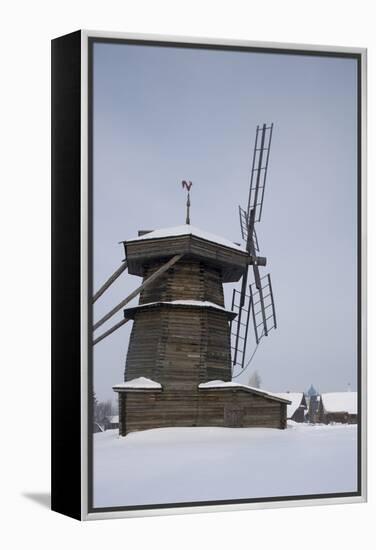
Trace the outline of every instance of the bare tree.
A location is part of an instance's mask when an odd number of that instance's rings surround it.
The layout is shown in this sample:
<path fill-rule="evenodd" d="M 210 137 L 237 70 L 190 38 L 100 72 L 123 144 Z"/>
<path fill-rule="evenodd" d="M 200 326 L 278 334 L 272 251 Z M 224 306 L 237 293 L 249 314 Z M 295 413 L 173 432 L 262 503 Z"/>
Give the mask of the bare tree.
<path fill-rule="evenodd" d="M 107 417 L 112 416 L 112 404 L 111 400 L 109 400 L 102 402 L 98 402 L 96 407 L 97 413 L 97 420 L 95 421 L 102 423 L 105 419 Z"/>
<path fill-rule="evenodd" d="M 90 403 L 92 410 L 93 418 L 94 422 L 98 422 L 98 412 L 97 407 L 98 409 L 98 403 L 95 392 L 93 390 L 91 397 L 91 403 Z"/>
<path fill-rule="evenodd" d="M 261 378 L 257 370 L 253 372 L 249 379 L 249 386 L 256 388 L 261 388 Z"/>

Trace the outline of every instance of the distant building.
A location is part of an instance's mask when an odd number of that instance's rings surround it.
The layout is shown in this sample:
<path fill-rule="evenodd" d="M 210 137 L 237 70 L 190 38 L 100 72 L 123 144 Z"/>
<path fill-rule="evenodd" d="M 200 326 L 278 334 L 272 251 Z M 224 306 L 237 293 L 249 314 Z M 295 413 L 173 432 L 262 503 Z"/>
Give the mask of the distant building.
<path fill-rule="evenodd" d="M 327 424 L 334 422 L 343 423 L 350 423 L 352 424 L 357 423 L 357 392 L 348 392 L 323 393 L 320 397 L 318 415 L 318 421 Z"/>
<path fill-rule="evenodd" d="M 295 393 L 291 392 L 284 393 L 280 393 L 276 394 L 283 399 L 290 400 L 291 404 L 287 406 L 287 419 L 292 420 L 296 422 L 304 422 L 307 409 L 307 404 L 305 396 L 303 392 L 299 392 Z"/>
<path fill-rule="evenodd" d="M 320 398 L 319 394 L 315 387 L 311 384 L 305 395 L 306 395 L 307 410 L 306 417 L 306 421 L 313 423 L 318 422 L 318 413 Z"/>
<path fill-rule="evenodd" d="M 103 432 L 104 430 L 103 425 L 102 427 L 99 423 L 95 422 L 93 424 L 93 432 L 94 434 L 97 433 Z"/>
<path fill-rule="evenodd" d="M 320 395 L 313 395 L 307 399 L 308 401 L 308 411 L 306 416 L 306 420 L 311 423 L 316 423 L 320 422 L 319 417 Z"/>
<path fill-rule="evenodd" d="M 311 383 L 311 385 L 307 392 L 306 391 L 306 395 L 309 397 L 316 396 L 318 395 L 318 393 L 314 386 Z"/>
<path fill-rule="evenodd" d="M 119 428 L 119 416 L 117 415 L 113 416 L 109 416 L 104 419 L 104 429 L 107 430 L 111 429 L 115 429 Z"/>

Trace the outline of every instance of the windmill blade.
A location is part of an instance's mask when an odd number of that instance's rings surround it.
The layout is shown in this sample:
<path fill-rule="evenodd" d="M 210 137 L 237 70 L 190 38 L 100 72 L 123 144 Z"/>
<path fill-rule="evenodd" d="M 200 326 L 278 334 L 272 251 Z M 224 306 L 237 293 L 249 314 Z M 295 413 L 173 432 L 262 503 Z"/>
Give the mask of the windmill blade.
<path fill-rule="evenodd" d="M 239 205 L 239 214 L 241 233 L 242 238 L 246 243 L 248 239 L 248 225 L 249 225 L 247 212 Z"/>
<path fill-rule="evenodd" d="M 249 292 L 245 296 L 245 306 L 241 307 L 240 304 L 241 291 L 234 289 L 231 310 L 237 313 L 237 317 L 231 322 L 230 328 L 231 338 L 232 360 L 233 366 L 237 365 L 244 368 L 248 338 L 250 319 L 252 315 L 256 344 L 258 345 L 264 336 L 268 336 L 271 330 L 277 328 L 277 325 L 274 300 L 270 274 L 260 278 L 261 285 L 259 290 L 254 282 L 249 285 Z"/>
<path fill-rule="evenodd" d="M 237 289 L 233 289 L 232 310 L 237 313 L 237 317 L 230 323 L 230 332 L 232 356 L 233 356 L 232 361 L 233 365 L 240 365 L 243 369 L 245 361 L 249 328 L 250 316 L 251 312 L 250 295 L 246 295 L 246 300 L 247 302 L 246 307 L 240 307 L 240 301 L 238 304 L 237 300 L 240 299 L 241 293 Z"/>
<path fill-rule="evenodd" d="M 262 283 L 261 282 L 261 278 L 258 265 L 256 262 L 252 264 L 253 268 L 254 277 L 255 281 L 255 285 L 258 290 L 261 290 Z"/>
<path fill-rule="evenodd" d="M 249 222 L 247 213 L 239 204 L 239 215 L 242 239 L 247 243 L 248 239 L 248 232 Z M 258 251 L 260 250 L 257 236 L 257 234 L 254 226 L 253 228 L 253 240 L 254 248 L 257 252 Z"/>
<path fill-rule="evenodd" d="M 252 314 L 252 319 L 255 335 L 256 344 L 258 345 L 264 336 L 268 336 L 271 330 L 277 328 L 273 291 L 270 275 L 269 273 L 260 279 L 261 284 L 259 290 L 256 286 L 256 282 L 249 284 L 249 293 L 245 294 L 244 306 L 240 306 L 241 291 L 234 289 L 232 297 L 232 301 L 231 310 L 237 313 L 236 318 L 231 322 L 230 329 L 231 338 L 232 362 L 233 366 L 237 365 L 243 368 L 246 357 L 250 318 Z"/>
<path fill-rule="evenodd" d="M 258 252 L 260 251 L 258 240 L 257 234 L 255 228 L 253 230 L 253 234 L 252 238 L 253 242 L 254 250 Z"/>
<path fill-rule="evenodd" d="M 257 289 L 261 289 L 261 281 L 260 276 L 259 269 L 256 257 L 256 252 L 254 238 L 254 229 L 256 210 L 252 208 L 247 219 L 249 220 L 248 229 L 247 250 L 253 258 L 253 262 L 252 263 L 255 282 Z M 243 276 L 243 282 L 247 283 L 247 276 Z M 244 306 L 244 298 L 241 305 Z M 248 268 L 245 273 L 248 274 Z M 246 290 L 244 287 L 244 296 Z M 243 285 L 242 288 L 243 291 Z"/>
<path fill-rule="evenodd" d="M 270 151 L 273 128 L 273 122 L 269 127 L 265 123 L 261 126 L 257 126 L 254 149 L 253 154 L 249 193 L 247 211 L 248 217 L 251 210 L 255 209 L 255 221 L 260 222 L 262 213 L 265 189 L 266 177 L 268 168 Z"/>
<path fill-rule="evenodd" d="M 257 288 L 255 283 L 253 283 L 249 286 L 252 316 L 255 334 L 256 343 L 258 344 L 263 337 L 268 335 L 271 329 L 277 329 L 276 312 L 270 274 L 268 274 L 260 279 L 261 284 L 260 288 Z"/>

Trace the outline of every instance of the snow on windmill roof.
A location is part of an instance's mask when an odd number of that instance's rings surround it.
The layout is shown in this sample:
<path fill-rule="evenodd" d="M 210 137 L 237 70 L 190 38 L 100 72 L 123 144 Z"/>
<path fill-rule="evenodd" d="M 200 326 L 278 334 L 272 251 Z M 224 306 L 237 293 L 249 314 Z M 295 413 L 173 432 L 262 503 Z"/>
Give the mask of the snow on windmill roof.
<path fill-rule="evenodd" d="M 233 311 L 229 309 L 227 309 L 212 302 L 207 301 L 191 300 L 176 300 L 172 301 L 151 302 L 147 303 L 129 307 L 124 309 L 124 314 L 131 312 L 136 309 L 138 310 L 143 308 L 150 307 L 155 307 L 161 305 L 173 305 L 191 307 L 199 307 L 203 308 L 216 309 L 225 312 L 234 316 L 235 315 Z"/>
<path fill-rule="evenodd" d="M 161 384 L 150 379 L 143 377 L 139 377 L 129 381 L 118 384 L 112 387 L 114 391 L 119 391 L 131 389 L 162 389 Z"/>
<path fill-rule="evenodd" d="M 342 412 L 346 412 L 350 414 L 357 414 L 357 392 L 336 392 L 332 393 L 325 393 L 321 395 L 324 410 L 328 413 Z"/>
<path fill-rule="evenodd" d="M 244 389 L 253 393 L 254 393 L 275 399 L 279 401 L 290 402 L 289 398 L 280 397 L 280 395 L 262 390 L 248 385 L 243 384 L 230 381 L 226 382 L 219 380 L 215 380 L 199 384 L 199 389 L 218 389 L 235 388 Z"/>
<path fill-rule="evenodd" d="M 275 395 L 279 396 L 284 399 L 291 401 L 291 404 L 287 406 L 287 418 L 291 418 L 300 406 L 302 402 L 303 396 L 303 392 L 299 392 L 295 393 L 291 392 L 281 392 L 283 393 L 278 393 Z"/>
<path fill-rule="evenodd" d="M 246 252 L 245 247 L 220 236 L 204 231 L 194 226 L 186 224 L 179 226 L 167 228 L 163 228 L 152 231 L 133 239 L 129 239 L 125 242 L 131 242 L 152 239 L 158 239 L 177 236 L 192 235 L 211 242 L 240 251 Z"/>

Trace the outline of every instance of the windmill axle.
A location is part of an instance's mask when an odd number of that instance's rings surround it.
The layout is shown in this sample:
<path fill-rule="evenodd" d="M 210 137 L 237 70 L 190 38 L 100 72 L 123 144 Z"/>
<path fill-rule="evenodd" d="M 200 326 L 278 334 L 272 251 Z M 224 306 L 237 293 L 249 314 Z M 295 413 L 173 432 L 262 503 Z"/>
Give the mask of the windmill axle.
<path fill-rule="evenodd" d="M 254 256 L 251 255 L 249 259 L 249 264 L 252 265 L 266 266 L 267 264 L 267 259 L 266 257 Z"/>

